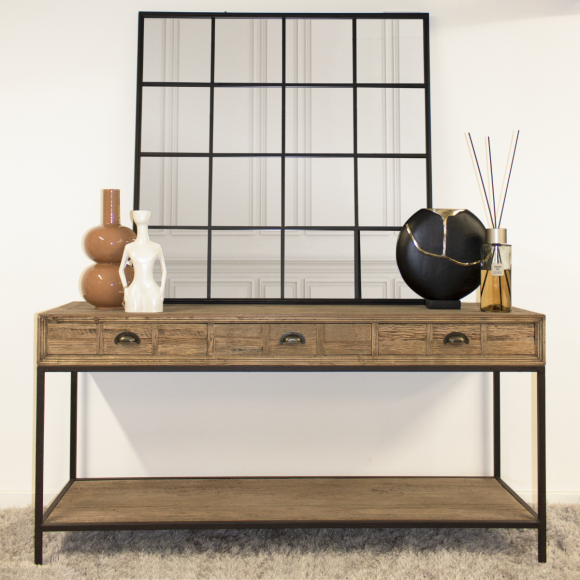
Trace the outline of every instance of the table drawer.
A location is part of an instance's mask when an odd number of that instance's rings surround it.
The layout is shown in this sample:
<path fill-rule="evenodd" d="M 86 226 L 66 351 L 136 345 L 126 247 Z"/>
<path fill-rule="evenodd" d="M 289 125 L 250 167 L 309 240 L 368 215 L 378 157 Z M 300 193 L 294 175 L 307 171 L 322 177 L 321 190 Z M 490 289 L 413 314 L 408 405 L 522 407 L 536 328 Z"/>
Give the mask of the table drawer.
<path fill-rule="evenodd" d="M 321 352 L 318 354 L 331 355 L 372 355 L 372 341 L 371 324 L 336 324 L 325 324 L 321 325 Z"/>
<path fill-rule="evenodd" d="M 379 344 L 379 355 L 420 355 L 424 356 L 428 354 L 428 342 L 429 328 L 427 324 L 379 324 L 379 330 L 378 334 Z"/>
<path fill-rule="evenodd" d="M 90 323 L 86 324 L 49 322 L 47 325 L 46 338 L 46 355 L 96 355 L 98 352 L 98 336 L 96 323 Z"/>
<path fill-rule="evenodd" d="M 396 355 L 425 356 L 432 355 L 436 357 L 478 356 L 482 354 L 481 339 L 481 325 L 451 324 L 447 325 L 439 324 L 379 324 L 379 355 Z M 466 342 L 459 342 L 463 337 Z"/>
<path fill-rule="evenodd" d="M 216 356 L 262 356 L 264 349 L 264 325 L 258 324 L 215 324 L 214 331 L 214 352 Z"/>
<path fill-rule="evenodd" d="M 438 324 L 434 324 L 432 334 L 432 354 L 436 356 L 478 356 L 482 354 L 481 337 L 481 326 L 476 324 L 474 325 L 461 325 L 452 324 L 446 325 Z M 458 340 L 463 340 L 466 342 L 458 342 Z"/>
<path fill-rule="evenodd" d="M 268 325 L 268 353 L 273 356 L 285 356 L 292 357 L 313 356 L 317 354 L 317 326 L 314 324 L 293 324 L 272 324 Z"/>
<path fill-rule="evenodd" d="M 207 355 L 207 339 L 208 337 L 207 324 L 161 324 L 157 326 L 158 338 L 158 355 L 170 357 L 197 357 Z"/>
<path fill-rule="evenodd" d="M 152 325 L 146 324 L 138 324 L 130 323 L 107 323 L 103 325 L 103 354 L 127 357 L 149 355 L 153 355 Z"/>
<path fill-rule="evenodd" d="M 487 327 L 487 355 L 500 356 L 527 355 L 536 355 L 536 347 L 535 324 L 489 324 Z"/>

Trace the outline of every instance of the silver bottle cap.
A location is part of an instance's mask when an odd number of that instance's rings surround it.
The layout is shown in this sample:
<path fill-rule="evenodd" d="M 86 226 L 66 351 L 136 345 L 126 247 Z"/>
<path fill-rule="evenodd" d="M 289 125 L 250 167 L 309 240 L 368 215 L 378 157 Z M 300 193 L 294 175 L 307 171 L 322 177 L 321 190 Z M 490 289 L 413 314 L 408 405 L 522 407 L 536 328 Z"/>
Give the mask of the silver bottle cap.
<path fill-rule="evenodd" d="M 486 230 L 485 242 L 489 244 L 507 244 L 507 228 L 491 228 Z"/>

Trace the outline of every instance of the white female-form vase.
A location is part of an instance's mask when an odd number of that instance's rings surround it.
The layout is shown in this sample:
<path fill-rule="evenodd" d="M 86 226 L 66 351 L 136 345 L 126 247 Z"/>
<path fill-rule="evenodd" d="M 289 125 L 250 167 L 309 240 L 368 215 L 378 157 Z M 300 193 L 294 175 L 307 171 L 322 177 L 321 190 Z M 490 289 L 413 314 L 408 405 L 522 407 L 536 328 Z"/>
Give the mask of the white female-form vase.
<path fill-rule="evenodd" d="M 119 270 L 120 276 L 124 290 L 124 307 L 126 312 L 162 312 L 164 292 L 166 280 L 166 266 L 160 244 L 150 241 L 148 233 L 148 225 L 151 215 L 151 211 L 131 211 L 131 217 L 137 226 L 137 237 L 135 241 L 125 246 Z M 153 273 L 154 263 L 159 258 L 162 274 L 161 286 L 158 286 L 154 279 Z M 130 258 L 134 271 L 134 280 L 128 287 L 124 270 Z"/>

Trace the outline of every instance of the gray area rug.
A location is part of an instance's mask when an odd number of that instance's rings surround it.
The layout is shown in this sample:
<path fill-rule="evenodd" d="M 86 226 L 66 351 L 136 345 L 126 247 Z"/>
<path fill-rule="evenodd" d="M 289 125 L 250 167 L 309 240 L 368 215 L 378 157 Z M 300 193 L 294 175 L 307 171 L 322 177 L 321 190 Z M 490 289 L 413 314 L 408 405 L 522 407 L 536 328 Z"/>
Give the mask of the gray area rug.
<path fill-rule="evenodd" d="M 262 579 L 425 579 L 490 580 L 521 579 L 580 580 L 580 505 L 554 504 L 548 510 L 548 564 L 537 564 L 536 532 L 531 530 L 467 529 L 408 529 L 234 530 L 83 532 L 45 534 L 44 566 L 33 565 L 33 511 L 29 508 L 0 509 L 0 579 L 36 579 Z"/>

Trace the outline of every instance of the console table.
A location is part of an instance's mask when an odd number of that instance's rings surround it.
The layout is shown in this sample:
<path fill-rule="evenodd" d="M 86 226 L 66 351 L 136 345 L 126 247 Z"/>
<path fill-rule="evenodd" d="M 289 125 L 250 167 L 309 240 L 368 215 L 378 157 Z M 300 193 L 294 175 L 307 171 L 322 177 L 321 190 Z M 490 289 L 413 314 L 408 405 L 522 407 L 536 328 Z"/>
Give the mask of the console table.
<path fill-rule="evenodd" d="M 238 304 L 166 305 L 163 313 L 145 314 L 98 310 L 85 302 L 75 302 L 37 315 L 36 453 L 35 496 L 35 563 L 42 564 L 42 539 L 45 532 L 87 530 L 230 528 L 370 527 L 475 527 L 530 528 L 538 530 L 538 561 L 546 562 L 545 389 L 545 315 L 517 309 L 509 313 L 481 313 L 477 304 L 463 304 L 461 310 L 429 310 L 422 306 L 334 305 L 242 305 Z M 77 478 L 77 372 L 170 371 L 212 371 L 468 371 L 493 373 L 493 429 L 494 473 L 487 477 L 372 477 L 116 478 Z M 532 372 L 536 377 L 537 512 L 519 497 L 501 478 L 500 432 L 500 372 Z M 45 511 L 43 501 L 45 374 L 51 372 L 71 372 L 70 480 Z"/>

